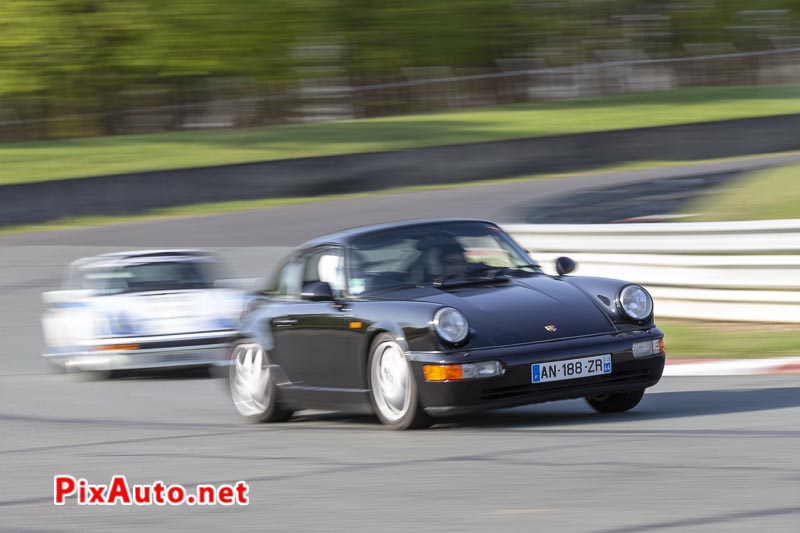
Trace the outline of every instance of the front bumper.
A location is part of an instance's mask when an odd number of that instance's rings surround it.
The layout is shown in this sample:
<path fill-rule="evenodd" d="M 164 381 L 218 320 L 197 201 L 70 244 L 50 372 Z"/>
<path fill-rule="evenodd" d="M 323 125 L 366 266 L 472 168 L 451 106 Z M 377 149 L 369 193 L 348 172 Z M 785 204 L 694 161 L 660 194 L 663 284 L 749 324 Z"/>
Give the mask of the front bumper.
<path fill-rule="evenodd" d="M 48 362 L 69 372 L 160 369 L 216 365 L 225 359 L 231 344 L 237 337 L 237 331 L 225 330 L 195 334 L 167 335 L 133 338 L 98 339 L 72 350 L 59 351 L 49 351 L 43 355 Z M 137 349 L 107 349 L 116 346 L 123 346 L 137 344 Z"/>
<path fill-rule="evenodd" d="M 436 416 L 451 415 L 496 408 L 508 407 L 641 389 L 654 385 L 661 379 L 666 357 L 664 353 L 639 358 L 633 357 L 632 342 L 663 337 L 657 328 L 647 331 L 638 331 L 478 350 L 467 353 L 453 354 L 412 352 L 408 355 L 419 387 L 420 403 L 427 413 Z M 532 383 L 531 364 L 599 355 L 612 354 L 612 373 L 560 381 Z M 505 371 L 502 376 L 454 381 L 427 382 L 421 370 L 424 364 L 465 363 L 489 360 L 500 361 Z"/>

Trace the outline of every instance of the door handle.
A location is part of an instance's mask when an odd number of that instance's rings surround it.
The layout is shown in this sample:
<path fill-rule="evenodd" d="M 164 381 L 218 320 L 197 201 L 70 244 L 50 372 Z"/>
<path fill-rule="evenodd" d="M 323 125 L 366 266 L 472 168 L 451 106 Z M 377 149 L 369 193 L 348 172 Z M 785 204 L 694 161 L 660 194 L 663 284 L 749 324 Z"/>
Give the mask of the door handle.
<path fill-rule="evenodd" d="M 296 324 L 298 320 L 293 318 L 287 317 L 280 317 L 282 318 L 277 318 L 273 320 L 273 324 L 278 327 L 290 327 Z"/>

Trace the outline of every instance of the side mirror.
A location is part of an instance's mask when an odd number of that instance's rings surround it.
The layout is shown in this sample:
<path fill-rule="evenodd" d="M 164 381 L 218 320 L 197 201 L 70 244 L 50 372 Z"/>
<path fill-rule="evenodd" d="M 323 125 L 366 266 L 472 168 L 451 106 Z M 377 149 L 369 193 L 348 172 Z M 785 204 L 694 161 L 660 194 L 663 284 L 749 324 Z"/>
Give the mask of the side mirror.
<path fill-rule="evenodd" d="M 334 301 L 334 297 L 332 289 L 329 283 L 325 282 L 311 282 L 304 286 L 301 295 L 301 299 L 312 301 Z"/>
<path fill-rule="evenodd" d="M 557 258 L 555 264 L 557 273 L 561 276 L 568 274 L 574 271 L 577 265 L 573 260 L 567 257 L 561 257 Z"/>

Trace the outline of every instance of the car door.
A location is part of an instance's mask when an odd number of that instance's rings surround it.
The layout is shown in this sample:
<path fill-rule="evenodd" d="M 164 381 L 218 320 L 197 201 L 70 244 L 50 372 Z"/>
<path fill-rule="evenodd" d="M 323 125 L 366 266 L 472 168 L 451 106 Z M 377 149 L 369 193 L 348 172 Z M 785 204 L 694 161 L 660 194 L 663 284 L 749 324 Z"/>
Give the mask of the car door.
<path fill-rule="evenodd" d="M 303 383 L 306 378 L 301 358 L 295 352 L 293 330 L 292 326 L 296 323 L 297 307 L 303 303 L 300 298 L 303 266 L 302 260 L 297 256 L 284 263 L 277 276 L 277 282 L 270 295 L 269 312 L 262 317 L 263 322 L 258 326 L 269 331 L 266 337 L 271 339 L 270 356 L 273 363 L 281 367 L 290 381 L 299 384 Z"/>
<path fill-rule="evenodd" d="M 273 336 L 278 358 L 286 363 L 290 379 L 297 385 L 315 387 L 338 387 L 346 381 L 342 361 L 347 352 L 348 341 L 351 337 L 347 309 L 341 298 L 344 293 L 344 256 L 341 248 L 334 246 L 323 246 L 312 249 L 298 258 L 302 269 L 301 287 L 320 281 L 329 283 L 338 301 L 311 301 L 293 297 L 277 310 L 272 321 Z"/>

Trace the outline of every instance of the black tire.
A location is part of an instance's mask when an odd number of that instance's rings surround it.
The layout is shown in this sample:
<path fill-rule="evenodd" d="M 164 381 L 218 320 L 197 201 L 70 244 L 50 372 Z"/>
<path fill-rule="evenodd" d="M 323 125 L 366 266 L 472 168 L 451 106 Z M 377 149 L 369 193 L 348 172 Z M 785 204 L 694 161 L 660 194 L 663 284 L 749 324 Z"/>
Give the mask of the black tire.
<path fill-rule="evenodd" d="M 391 335 L 381 332 L 373 341 L 370 348 L 367 371 L 371 402 L 375 413 L 382 424 L 389 428 L 396 430 L 419 429 L 427 428 L 434 424 L 434 419 L 423 411 L 418 399 L 418 387 L 410 363 L 402 356 L 402 363 L 407 371 L 405 400 L 401 409 L 396 412 L 387 415 L 387 402 L 377 384 L 373 383 L 377 374 L 378 355 L 385 349 L 389 347 L 398 350 L 402 354 L 402 349 Z"/>
<path fill-rule="evenodd" d="M 637 406 L 640 402 L 646 390 L 642 389 L 628 392 L 615 393 L 593 396 L 587 396 L 586 400 L 592 408 L 599 412 L 608 413 L 617 413 L 627 411 Z"/>
<path fill-rule="evenodd" d="M 229 357 L 231 361 L 228 374 L 228 383 L 231 396 L 234 406 L 242 417 L 250 423 L 266 423 L 283 422 L 289 420 L 293 414 L 292 410 L 288 408 L 281 402 L 279 389 L 275 383 L 272 374 L 268 371 L 269 361 L 268 352 L 253 339 L 241 339 L 232 345 Z M 266 371 L 266 376 L 264 380 L 263 389 L 257 396 L 244 397 L 242 388 L 237 385 L 237 375 L 239 367 L 234 359 L 240 356 L 240 352 L 250 347 L 257 347 L 261 349 L 261 369 Z M 242 357 L 248 357 L 243 352 Z"/>

